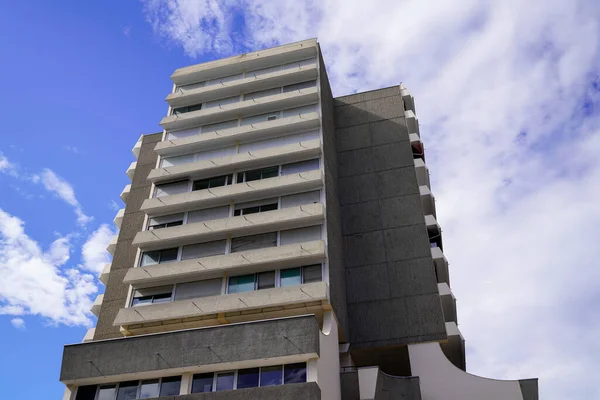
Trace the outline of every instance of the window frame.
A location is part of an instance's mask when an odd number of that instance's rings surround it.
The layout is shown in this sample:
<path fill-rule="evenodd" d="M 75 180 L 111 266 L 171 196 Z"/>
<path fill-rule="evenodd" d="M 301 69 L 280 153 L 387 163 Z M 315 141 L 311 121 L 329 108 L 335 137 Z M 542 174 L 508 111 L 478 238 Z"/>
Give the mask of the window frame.
<path fill-rule="evenodd" d="M 142 382 L 147 381 L 154 380 L 158 380 L 158 396 L 155 397 L 160 397 L 163 383 L 163 379 L 174 378 L 179 377 L 179 388 L 180 386 L 179 394 L 181 391 L 182 375 L 173 375 L 175 376 L 170 376 L 155 378 L 139 379 L 137 381 L 136 396 L 136 400 L 141 399 L 141 392 Z M 99 400 L 100 391 L 101 387 L 114 386 L 116 391 L 112 400 L 116 400 L 122 383 L 133 382 L 137 380 L 130 380 L 131 381 L 127 381 L 112 383 L 104 383 L 96 385 L 96 392 L 94 396 L 94 400 Z M 74 394 L 73 399 L 77 398 L 78 391 L 80 386 L 78 386 Z M 82 385 L 85 386 L 90 386 L 88 385 Z"/>

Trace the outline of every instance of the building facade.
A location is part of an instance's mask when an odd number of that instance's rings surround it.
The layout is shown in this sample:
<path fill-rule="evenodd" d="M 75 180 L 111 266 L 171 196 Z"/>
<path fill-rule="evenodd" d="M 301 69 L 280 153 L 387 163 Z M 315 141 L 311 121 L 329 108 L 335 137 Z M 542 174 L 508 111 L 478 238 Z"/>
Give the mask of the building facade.
<path fill-rule="evenodd" d="M 163 132 L 142 136 L 132 150 L 137 160 L 126 170 L 131 182 L 120 195 L 126 205 L 114 219 L 120 231 L 107 248 L 114 258 L 99 277 L 106 285 L 105 293 L 97 298 L 92 309 L 99 319 L 81 343 L 65 346 L 60 380 L 66 385 L 65 400 L 117 400 L 147 398 L 178 400 L 274 399 L 339 400 L 393 399 L 454 400 L 537 400 L 537 380 L 497 381 L 466 374 L 464 341 L 457 325 L 456 303 L 452 290 L 413 99 L 403 85 L 333 98 L 317 40 L 309 40 L 179 69 L 171 77 L 174 83 L 167 115 L 160 123 Z"/>

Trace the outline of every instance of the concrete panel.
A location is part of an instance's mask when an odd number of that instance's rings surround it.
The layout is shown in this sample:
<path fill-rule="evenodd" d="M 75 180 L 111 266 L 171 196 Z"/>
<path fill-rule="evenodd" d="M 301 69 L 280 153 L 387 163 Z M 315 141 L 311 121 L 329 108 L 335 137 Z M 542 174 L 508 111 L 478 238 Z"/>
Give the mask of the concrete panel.
<path fill-rule="evenodd" d="M 319 355 L 319 326 L 313 315 L 299 317 L 223 326 L 117 339 L 108 341 L 92 342 L 65 346 L 60 379 L 63 383 L 73 383 L 79 380 L 153 371 L 171 370 L 240 361 L 305 354 L 312 355 Z"/>
<path fill-rule="evenodd" d="M 387 264 L 380 264 L 350 268 L 346 268 L 347 299 L 348 303 L 365 302 L 390 298 L 390 286 L 388 282 Z"/>
<path fill-rule="evenodd" d="M 380 172 L 376 174 L 378 193 L 381 198 L 388 198 L 396 196 L 401 196 L 419 193 L 417 179 L 415 169 L 413 165 Z"/>
<path fill-rule="evenodd" d="M 430 257 L 431 254 L 429 241 L 424 223 L 415 225 L 390 229 L 384 231 L 385 249 L 386 260 L 391 261 Z"/>
<path fill-rule="evenodd" d="M 380 370 L 377 377 L 374 400 L 395 400 L 399 399 L 414 400 L 421 400 L 420 382 L 418 377 L 404 377 L 387 375 Z"/>
<path fill-rule="evenodd" d="M 340 178 L 367 173 L 375 171 L 373 156 L 373 148 L 369 147 L 345 152 L 338 153 L 338 165 L 339 169 L 338 173 Z"/>
<path fill-rule="evenodd" d="M 386 261 L 385 247 L 384 240 L 384 236 L 382 231 L 373 231 L 368 233 L 344 236 L 344 257 L 347 268 L 350 267 L 365 265 L 371 265 L 384 262 Z"/>
<path fill-rule="evenodd" d="M 342 400 L 360 400 L 359 392 L 359 388 L 358 375 L 356 371 L 352 372 L 344 372 L 340 374 Z"/>
<path fill-rule="evenodd" d="M 395 96 L 400 96 L 400 88 L 397 84 L 395 86 L 373 90 L 363 92 L 344 96 L 336 97 L 335 100 L 335 107 L 340 107 L 345 105 L 358 103 L 386 97 Z"/>
<path fill-rule="evenodd" d="M 370 135 L 372 138 L 372 144 L 376 146 L 391 143 L 409 141 L 408 130 L 404 118 L 394 118 L 392 119 L 386 119 L 375 122 L 371 122 L 369 125 Z"/>
<path fill-rule="evenodd" d="M 372 200 L 379 198 L 379 180 L 380 182 L 379 174 L 388 174 L 389 171 L 378 173 L 369 173 L 345 177 L 339 179 L 340 199 L 340 204 L 343 205 Z M 396 174 L 391 173 L 390 178 L 398 179 Z M 413 170 L 414 175 L 414 167 Z"/>
<path fill-rule="evenodd" d="M 423 215 L 421 197 L 419 194 L 404 196 L 379 200 L 380 220 L 380 228 L 386 229 L 423 223 Z"/>
<path fill-rule="evenodd" d="M 342 231 L 344 235 L 352 234 L 362 232 L 367 232 L 379 229 L 383 226 L 383 210 L 379 200 L 375 200 L 344 206 L 342 208 Z"/>
<path fill-rule="evenodd" d="M 119 233 L 119 240 L 133 240 L 135 236 L 139 231 L 143 229 L 143 225 L 146 214 L 141 211 L 128 213 L 121 226 Z"/>
<path fill-rule="evenodd" d="M 335 125 L 337 129 L 368 123 L 369 121 L 369 115 L 368 111 L 364 107 L 365 103 L 357 103 L 355 104 L 336 107 L 335 112 Z"/>
<path fill-rule="evenodd" d="M 107 287 L 110 287 L 111 290 L 104 292 L 104 301 L 121 300 L 124 302 L 127 297 L 128 291 L 128 286 L 123 284 L 123 280 L 128 270 L 124 268 L 125 269 L 120 269 L 112 270 L 107 283 Z"/>
<path fill-rule="evenodd" d="M 369 118 L 369 122 L 402 117 L 404 116 L 404 110 L 402 101 L 400 96 L 391 96 L 387 97 L 369 100 L 365 103 Z"/>
<path fill-rule="evenodd" d="M 244 389 L 207 393 L 199 393 L 177 396 L 172 396 L 156 398 L 156 400 L 281 400 L 321 400 L 321 393 L 318 384 L 314 382 L 307 382 L 305 383 L 289 384 L 285 385 Z"/>
<path fill-rule="evenodd" d="M 103 302 L 98 318 L 94 335 L 94 340 L 100 340 L 116 338 L 120 338 L 123 336 L 120 332 L 119 327 L 113 326 L 113 321 L 120 309 L 124 307 L 126 302 L 126 298 L 121 300 L 116 300 Z"/>
<path fill-rule="evenodd" d="M 386 264 L 387 276 L 387 282 L 389 285 L 389 292 L 391 297 L 415 296 L 416 295 L 437 293 L 438 289 L 436 282 L 435 273 L 432 261 L 428 256 L 423 258 L 391 262 Z"/>
<path fill-rule="evenodd" d="M 372 145 L 371 136 L 369 133 L 369 124 L 362 124 L 336 130 L 336 136 L 337 141 L 336 145 L 339 152 L 358 149 L 360 148 L 369 147 Z"/>
<path fill-rule="evenodd" d="M 372 154 L 373 160 L 373 166 L 374 170 L 379 171 L 402 167 L 413 166 L 414 164 L 411 147 L 408 141 L 396 142 L 378 146 L 374 146 Z"/>
<path fill-rule="evenodd" d="M 137 253 L 137 248 L 132 244 L 132 240 L 123 239 L 118 241 L 113 259 L 111 270 L 112 271 L 125 268 L 126 269 L 134 267 L 135 258 Z M 109 287 L 106 288 L 109 290 Z"/>
<path fill-rule="evenodd" d="M 519 380 L 520 389 L 524 400 L 539 400 L 538 387 L 538 379 L 536 378 L 534 379 L 525 379 Z"/>

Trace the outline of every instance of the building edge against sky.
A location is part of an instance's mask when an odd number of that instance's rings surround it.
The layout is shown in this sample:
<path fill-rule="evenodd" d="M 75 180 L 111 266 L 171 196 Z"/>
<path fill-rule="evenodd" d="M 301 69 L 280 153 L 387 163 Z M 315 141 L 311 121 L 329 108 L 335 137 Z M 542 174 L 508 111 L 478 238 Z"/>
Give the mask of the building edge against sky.
<path fill-rule="evenodd" d="M 126 205 L 114 218 L 119 232 L 106 249 L 114 256 L 100 277 L 107 290 L 95 300 L 92 310 L 98 317 L 97 326 L 89 330 L 81 344 L 65 345 L 60 379 L 66 386 L 64 400 L 103 400 L 143 398 L 194 399 L 384 399 L 463 400 L 480 399 L 537 400 L 537 379 L 499 381 L 467 374 L 464 341 L 457 324 L 456 302 L 452 290 L 413 98 L 403 85 L 333 98 L 318 42 L 312 39 L 175 70 L 173 92 L 166 97 L 169 112 L 160 122 L 164 132 L 142 136 L 132 149 L 136 159 L 126 171 L 132 182 L 120 194 Z"/>

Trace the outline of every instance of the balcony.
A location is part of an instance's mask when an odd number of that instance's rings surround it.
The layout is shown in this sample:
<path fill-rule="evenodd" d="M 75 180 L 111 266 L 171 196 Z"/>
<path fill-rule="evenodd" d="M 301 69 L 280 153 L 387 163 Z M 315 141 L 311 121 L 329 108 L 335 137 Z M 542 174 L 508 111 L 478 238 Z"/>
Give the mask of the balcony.
<path fill-rule="evenodd" d="M 281 287 L 241 293 L 212 296 L 144 306 L 124 308 L 119 311 L 113 325 L 122 327 L 126 334 L 137 334 L 158 332 L 169 330 L 192 328 L 200 326 L 209 326 L 227 323 L 244 322 L 261 319 L 267 319 L 306 314 L 315 314 L 322 319 L 322 311 L 330 309 L 327 296 L 328 289 L 326 282 L 316 282 L 295 286 Z"/>
<path fill-rule="evenodd" d="M 448 340 L 444 343 L 439 345 L 449 361 L 462 371 L 466 370 L 465 347 L 465 342 L 456 322 L 453 321 L 449 322 L 445 322 Z"/>
<path fill-rule="evenodd" d="M 137 164 L 137 162 L 132 162 L 126 171 L 126 174 L 132 182 L 134 175 Z"/>
<path fill-rule="evenodd" d="M 442 231 L 440 226 L 437 221 L 433 215 L 425 215 L 425 222 L 427 229 L 428 234 L 431 247 L 438 247 L 443 250 L 442 237 Z"/>
<path fill-rule="evenodd" d="M 237 203 L 306 192 L 320 189 L 323 185 L 322 170 L 315 170 L 300 173 L 254 181 L 183 193 L 156 198 L 146 199 L 140 209 L 151 215 L 175 213 L 219 206 L 228 204 L 232 202 Z"/>
<path fill-rule="evenodd" d="M 222 82 L 215 84 L 192 89 L 184 91 L 178 90 L 174 93 L 168 95 L 166 100 L 172 108 L 176 108 L 193 104 L 197 104 L 218 99 L 241 95 L 243 93 L 248 93 L 307 81 L 316 79 L 318 75 L 318 71 L 316 63 L 304 66 L 298 68 L 278 71 L 258 76 L 248 77 L 226 82 Z"/>
<path fill-rule="evenodd" d="M 442 305 L 443 313 L 445 318 L 445 322 L 452 322 L 457 323 L 457 318 L 456 299 L 447 283 L 438 283 L 438 292 L 439 292 Z"/>
<path fill-rule="evenodd" d="M 132 152 L 134 156 L 136 159 L 137 160 L 139 156 L 142 144 L 143 136 L 144 135 L 140 135 L 140 136 L 136 143 L 132 149 Z"/>
<path fill-rule="evenodd" d="M 423 209 L 425 215 L 431 215 L 434 217 L 436 217 L 435 199 L 430 190 L 428 186 L 420 186 L 419 189 L 421 197 L 421 201 Z"/>
<path fill-rule="evenodd" d="M 405 114 L 405 118 L 408 129 L 409 134 L 413 133 L 418 135 L 416 136 L 420 136 L 418 121 L 415 114 L 412 110 L 406 110 L 404 114 Z"/>
<path fill-rule="evenodd" d="M 114 255 L 114 253 L 116 249 L 118 236 L 116 235 L 112 237 L 106 249 L 111 255 Z"/>
<path fill-rule="evenodd" d="M 306 130 L 315 129 L 320 126 L 319 114 L 315 112 L 264 122 L 210 132 L 195 135 L 188 137 L 177 139 L 161 141 L 155 147 L 155 152 L 162 156 L 168 156 L 176 154 L 183 154 L 209 150 L 234 145 L 239 142 L 248 142 L 268 139 Z"/>
<path fill-rule="evenodd" d="M 113 220 L 114 225 L 119 229 L 121 228 L 122 223 L 124 216 L 125 209 L 124 208 L 120 208 L 122 209 L 119 209 L 114 219 Z"/>
<path fill-rule="evenodd" d="M 101 273 L 99 277 L 99 280 L 105 284 L 106 285 L 107 285 L 108 279 L 112 264 L 105 264 Z"/>
<path fill-rule="evenodd" d="M 201 258 L 172 263 L 133 268 L 129 269 L 124 279 L 124 283 L 133 285 L 137 288 L 148 286 L 157 286 L 189 281 L 217 278 L 227 275 L 235 275 L 249 273 L 256 273 L 276 269 L 292 268 L 322 262 L 326 259 L 325 244 L 323 240 L 314 241 L 283 246 Z"/>
<path fill-rule="evenodd" d="M 95 327 L 92 327 L 87 330 L 82 342 L 83 343 L 87 342 L 92 341 L 95 333 Z"/>
<path fill-rule="evenodd" d="M 324 206 L 320 203 L 316 203 L 259 213 L 190 224 L 148 231 L 137 232 L 133 244 L 145 250 L 150 250 L 224 239 L 228 237 L 237 237 L 286 229 L 293 229 L 319 224 L 324 218 Z"/>
<path fill-rule="evenodd" d="M 178 69 L 171 75 L 172 81 L 179 86 L 204 81 L 247 71 L 293 62 L 317 56 L 317 44 L 315 39 L 310 39 L 302 41 L 272 48 L 244 54 L 219 60 Z"/>
<path fill-rule="evenodd" d="M 121 200 L 125 203 L 126 203 L 130 193 L 131 189 L 131 184 L 127 184 L 124 188 L 120 195 Z"/>
<path fill-rule="evenodd" d="M 147 179 L 153 183 L 157 183 L 188 178 L 206 178 L 221 175 L 237 170 L 242 170 L 258 168 L 285 163 L 289 163 L 308 160 L 320 156 L 322 151 L 320 140 L 311 140 L 304 142 L 300 142 L 288 145 L 249 152 L 241 153 L 229 156 L 216 158 L 211 160 L 205 160 L 162 168 L 153 169 L 149 174 Z"/>
<path fill-rule="evenodd" d="M 314 87 L 265 97 L 258 99 L 254 99 L 223 105 L 217 107 L 190 112 L 178 115 L 171 115 L 164 117 L 159 124 L 166 130 L 181 129 L 224 121 L 249 115 L 265 113 L 270 111 L 288 108 L 298 107 L 318 102 L 319 97 L 318 88 Z"/>
<path fill-rule="evenodd" d="M 404 106 L 405 111 L 411 110 L 414 113 L 416 113 L 415 107 L 414 98 L 406 88 L 401 84 L 400 85 L 400 94 L 402 98 Z"/>
<path fill-rule="evenodd" d="M 449 275 L 448 262 L 443 253 L 441 248 L 437 247 L 431 247 L 431 253 L 434 263 L 437 280 L 438 283 L 445 283 L 450 285 Z"/>
<path fill-rule="evenodd" d="M 414 163 L 416 171 L 418 186 L 426 186 L 431 189 L 428 167 L 422 159 L 418 158 L 414 159 Z"/>
<path fill-rule="evenodd" d="M 103 302 L 103 298 L 104 296 L 103 294 L 99 294 L 94 301 L 92 306 L 90 310 L 95 316 L 99 316 L 99 312 Z"/>

